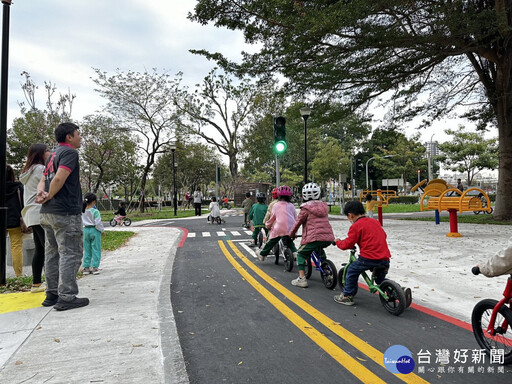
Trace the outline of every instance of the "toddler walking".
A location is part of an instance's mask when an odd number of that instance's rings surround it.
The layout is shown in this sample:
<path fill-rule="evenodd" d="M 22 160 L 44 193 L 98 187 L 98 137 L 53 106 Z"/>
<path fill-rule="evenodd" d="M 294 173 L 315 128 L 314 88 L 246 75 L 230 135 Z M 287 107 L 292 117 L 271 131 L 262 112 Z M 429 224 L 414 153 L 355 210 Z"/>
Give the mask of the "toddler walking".
<path fill-rule="evenodd" d="M 83 274 L 99 274 L 99 268 L 101 257 L 101 236 L 104 232 L 104 228 L 101 219 L 100 212 L 95 207 L 97 198 L 94 193 L 89 192 L 85 194 L 82 209 L 82 221 L 84 226 L 83 235 L 83 246 L 84 252 L 82 268 L 83 266 Z"/>

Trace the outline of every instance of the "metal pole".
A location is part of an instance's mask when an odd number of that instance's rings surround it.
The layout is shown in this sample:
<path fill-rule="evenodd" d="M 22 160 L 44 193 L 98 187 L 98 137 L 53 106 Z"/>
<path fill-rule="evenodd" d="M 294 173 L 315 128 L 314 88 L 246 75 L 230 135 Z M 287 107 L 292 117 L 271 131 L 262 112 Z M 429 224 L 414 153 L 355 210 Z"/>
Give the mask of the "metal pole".
<path fill-rule="evenodd" d="M 172 153 L 173 173 L 173 202 L 174 212 L 174 216 L 177 216 L 177 194 L 176 175 L 175 155 L 175 149 L 172 149 Z"/>
<path fill-rule="evenodd" d="M 371 157 L 368 161 L 367 159 L 366 166 L 366 189 L 368 189 L 369 185 L 369 178 L 368 165 L 371 160 L 375 159 L 375 157 Z"/>
<path fill-rule="evenodd" d="M 279 188 L 280 186 L 280 170 L 279 166 L 280 166 L 279 162 L 279 158 L 277 154 L 275 159 L 276 173 L 276 188 Z"/>
<path fill-rule="evenodd" d="M 303 115 L 304 121 L 305 143 L 304 147 L 305 149 L 304 156 L 305 160 L 304 171 L 304 185 L 307 183 L 308 179 L 307 172 L 308 174 L 308 162 L 307 143 L 307 120 L 309 116 L 305 115 L 304 117 Z"/>
<path fill-rule="evenodd" d="M 2 0 L 3 6 L 2 35 L 2 47 L 0 91 L 0 181 L 0 264 L 0 285 L 6 285 L 6 238 L 7 216 L 5 180 L 6 174 L 6 145 L 8 90 L 9 34 L 10 7 L 11 0 Z"/>
<path fill-rule="evenodd" d="M 219 167 L 220 166 L 216 165 L 216 170 L 215 174 L 216 182 L 215 191 L 215 195 L 217 198 L 220 205 L 219 196 Z"/>

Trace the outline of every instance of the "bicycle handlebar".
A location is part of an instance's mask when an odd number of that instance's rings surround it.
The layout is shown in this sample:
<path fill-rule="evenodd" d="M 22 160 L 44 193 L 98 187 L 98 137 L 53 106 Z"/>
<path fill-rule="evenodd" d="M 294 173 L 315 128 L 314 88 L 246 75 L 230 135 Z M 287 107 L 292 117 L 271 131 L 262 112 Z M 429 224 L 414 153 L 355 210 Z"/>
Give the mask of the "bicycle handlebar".
<path fill-rule="evenodd" d="M 478 266 L 474 266 L 471 270 L 471 272 L 475 275 L 481 274 L 480 273 L 480 268 Z"/>

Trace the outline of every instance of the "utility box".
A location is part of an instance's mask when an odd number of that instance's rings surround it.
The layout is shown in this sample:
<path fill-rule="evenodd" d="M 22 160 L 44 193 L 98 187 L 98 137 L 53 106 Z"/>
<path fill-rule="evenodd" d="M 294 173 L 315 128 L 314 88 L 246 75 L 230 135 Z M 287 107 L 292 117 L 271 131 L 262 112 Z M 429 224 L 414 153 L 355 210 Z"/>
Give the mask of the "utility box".
<path fill-rule="evenodd" d="M 23 235 L 23 266 L 31 266 L 35 250 L 35 246 L 33 238 L 31 234 L 27 235 Z M 7 266 L 12 266 L 12 257 L 10 245 L 10 240 L 7 236 L 6 243 L 6 247 L 7 255 L 6 260 Z"/>

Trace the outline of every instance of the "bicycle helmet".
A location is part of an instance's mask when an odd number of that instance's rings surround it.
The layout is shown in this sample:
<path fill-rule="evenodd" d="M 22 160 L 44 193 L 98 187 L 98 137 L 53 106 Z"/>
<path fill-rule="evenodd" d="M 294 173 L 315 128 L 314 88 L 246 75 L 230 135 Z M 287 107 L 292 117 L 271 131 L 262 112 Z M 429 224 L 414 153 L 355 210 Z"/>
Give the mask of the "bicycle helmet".
<path fill-rule="evenodd" d="M 306 201 L 313 200 L 317 200 L 320 198 L 321 190 L 320 192 L 320 187 L 315 183 L 308 183 L 303 186 L 302 191 L 302 196 L 305 202 Z"/>
<path fill-rule="evenodd" d="M 266 201 L 266 195 L 263 193 L 257 193 L 256 198 L 258 202 L 262 203 Z"/>
<path fill-rule="evenodd" d="M 292 192 L 291 188 L 285 185 L 278 187 L 277 195 L 280 196 L 292 196 Z"/>
<path fill-rule="evenodd" d="M 274 188 L 271 193 L 272 193 L 272 197 L 273 199 L 277 199 L 278 197 L 278 188 Z"/>

